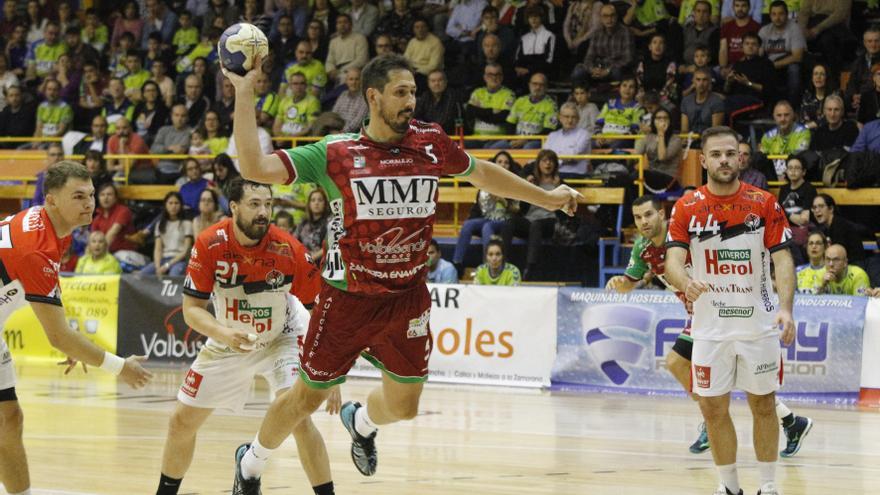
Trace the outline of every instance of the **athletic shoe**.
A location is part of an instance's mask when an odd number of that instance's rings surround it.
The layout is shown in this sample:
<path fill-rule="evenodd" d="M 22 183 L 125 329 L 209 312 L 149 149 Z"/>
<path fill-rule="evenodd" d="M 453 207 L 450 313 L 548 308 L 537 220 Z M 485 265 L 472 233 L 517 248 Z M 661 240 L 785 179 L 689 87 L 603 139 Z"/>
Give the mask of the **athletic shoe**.
<path fill-rule="evenodd" d="M 757 493 L 757 495 L 781 495 L 781 492 L 778 490 L 773 482 L 765 483 Z"/>
<path fill-rule="evenodd" d="M 809 417 L 796 416 L 794 424 L 790 427 L 784 429 L 787 440 L 786 448 L 780 452 L 780 456 L 787 458 L 795 456 L 801 448 L 804 439 L 810 431 L 813 425 L 813 421 Z"/>
<path fill-rule="evenodd" d="M 250 443 L 246 443 L 239 446 L 235 452 L 235 471 L 234 482 L 232 490 L 232 495 L 261 495 L 261 483 L 260 479 L 245 479 L 241 473 L 241 460 L 250 447 Z"/>
<path fill-rule="evenodd" d="M 371 476 L 376 473 L 377 463 L 377 452 L 375 446 L 376 431 L 366 437 L 357 432 L 355 426 L 355 414 L 358 409 L 362 407 L 361 403 L 349 401 L 344 404 L 340 411 L 340 418 L 343 424 L 350 434 L 352 438 L 351 451 L 351 455 L 353 462 L 360 473 L 365 476 Z"/>
<path fill-rule="evenodd" d="M 735 494 L 728 489 L 724 484 L 719 484 L 719 485 L 716 489 L 713 495 L 743 495 L 743 491 L 741 488 L 738 493 L 739 494 Z"/>
<path fill-rule="evenodd" d="M 689 447 L 689 451 L 694 454 L 700 454 L 706 451 L 710 448 L 708 437 L 707 430 L 705 423 L 701 423 L 700 428 L 699 427 L 700 433 L 698 439 Z"/>

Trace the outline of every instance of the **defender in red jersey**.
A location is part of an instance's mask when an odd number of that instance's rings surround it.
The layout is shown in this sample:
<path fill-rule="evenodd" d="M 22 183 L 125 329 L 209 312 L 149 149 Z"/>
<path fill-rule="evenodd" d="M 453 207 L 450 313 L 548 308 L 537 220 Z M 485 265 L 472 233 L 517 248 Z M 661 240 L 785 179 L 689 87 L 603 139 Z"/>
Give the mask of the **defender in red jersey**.
<path fill-rule="evenodd" d="M 124 359 L 103 350 L 69 327 L 62 305 L 59 281 L 60 258 L 70 245 L 70 234 L 76 227 L 90 224 L 94 210 L 94 190 L 89 173 L 84 166 L 76 162 L 64 161 L 47 168 L 44 182 L 45 206 L 32 208 L 0 221 L 0 324 L 4 323 L 13 311 L 29 303 L 53 347 L 69 356 L 67 373 L 79 361 L 117 374 L 126 383 L 136 389 L 144 386 L 153 375 L 141 367 L 142 356 L 134 356 Z M 9 493 L 27 492 L 30 487 L 28 466 L 22 440 L 23 418 L 15 390 L 16 378 L 10 352 L 5 341 L 0 338 L 0 481 Z"/>
<path fill-rule="evenodd" d="M 186 323 L 209 338 L 190 368 L 178 393 L 178 403 L 169 422 L 157 495 L 176 495 L 193 456 L 197 432 L 206 419 L 218 408 L 241 412 L 257 375 L 265 377 L 273 397 L 285 393 L 294 383 L 298 366 L 299 344 L 310 322 L 307 307 L 312 307 L 320 286 L 320 276 L 305 247 L 291 235 L 269 222 L 272 209 L 272 192 L 269 186 L 235 178 L 229 186 L 229 199 L 232 216 L 209 227 L 199 236 L 191 253 L 184 287 L 183 312 Z M 293 435 L 299 447 L 301 462 L 311 484 L 317 490 L 332 490 L 329 461 L 323 439 L 309 417 L 292 428 Z M 328 401 L 328 411 L 338 412 L 340 401 L 337 386 Z M 209 302 L 214 306 L 213 316 L 207 309 Z"/>
<path fill-rule="evenodd" d="M 794 267 L 790 252 L 791 234 L 784 212 L 771 194 L 738 181 L 738 135 L 727 127 L 713 127 L 703 132 L 701 161 L 708 174 L 708 183 L 678 200 L 672 211 L 667 240 L 666 268 L 669 281 L 693 303 L 692 334 L 694 341 L 692 358 L 694 391 L 698 396 L 721 481 L 715 495 L 742 493 L 736 471 L 736 434 L 729 412 L 730 391 L 735 387 L 745 390 L 754 419 L 754 441 L 761 483 L 760 495 L 779 495 L 775 480 L 779 427 L 775 412 L 775 393 L 782 379 L 782 363 L 779 341 L 781 327 L 783 342 L 788 346 L 794 339 L 792 312 L 795 282 Z M 770 257 L 774 262 L 779 298 L 775 296 L 770 279 Z M 684 267 L 689 253 L 692 275 Z"/>
<path fill-rule="evenodd" d="M 227 73 L 236 88 L 235 139 L 239 145 L 242 176 L 261 182 L 286 183 L 293 181 L 316 182 L 327 191 L 332 211 L 322 272 L 324 283 L 302 352 L 300 378 L 291 391 L 273 403 L 254 442 L 239 464 L 237 480 L 259 479 L 270 451 L 278 447 L 292 427 L 321 405 L 329 385 L 341 382 L 360 352 L 383 370 L 383 384 L 369 395 L 366 406 L 349 402 L 342 407 L 341 417 L 352 438 L 352 458 L 361 474 L 373 475 L 377 461 L 375 445 L 376 426 L 415 418 L 432 348 L 430 328 L 430 304 L 425 283 L 428 241 L 431 237 L 439 191 L 440 175 L 466 176 L 473 185 L 499 196 L 523 200 L 550 210 L 564 209 L 573 215 L 580 194 L 565 186 L 547 192 L 491 163 L 472 158 L 452 142 L 438 125 L 413 120 L 416 86 L 407 61 L 396 54 L 376 57 L 362 72 L 362 86 L 371 114 L 360 134 L 329 136 L 317 143 L 276 154 L 262 156 L 257 138 L 253 105 L 253 82 L 258 74 L 257 69 L 242 77 Z"/>

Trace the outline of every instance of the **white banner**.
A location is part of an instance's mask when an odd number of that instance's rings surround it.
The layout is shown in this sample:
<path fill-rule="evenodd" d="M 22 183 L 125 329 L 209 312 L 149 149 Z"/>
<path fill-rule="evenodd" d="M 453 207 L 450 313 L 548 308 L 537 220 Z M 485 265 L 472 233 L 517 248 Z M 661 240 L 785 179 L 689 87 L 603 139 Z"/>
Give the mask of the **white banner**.
<path fill-rule="evenodd" d="M 880 389 L 880 360 L 876 359 L 880 351 L 880 299 L 874 298 L 869 298 L 866 311 L 865 324 L 863 338 L 862 355 L 861 388 Z"/>
<path fill-rule="evenodd" d="M 539 388 L 550 385 L 550 373 L 556 354 L 556 339 L 557 292 L 556 288 L 522 287 L 517 288 L 464 285 L 429 285 L 432 299 L 430 326 L 435 342 L 429 366 L 431 381 L 440 382 L 529 387 Z M 379 371 L 361 357 L 350 372 L 351 376 L 379 376 Z"/>

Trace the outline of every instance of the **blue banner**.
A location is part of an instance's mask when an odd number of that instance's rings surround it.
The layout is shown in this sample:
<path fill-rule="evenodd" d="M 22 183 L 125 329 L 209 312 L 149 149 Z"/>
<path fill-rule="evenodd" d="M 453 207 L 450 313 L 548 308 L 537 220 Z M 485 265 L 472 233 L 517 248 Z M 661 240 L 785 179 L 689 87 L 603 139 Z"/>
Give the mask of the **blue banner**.
<path fill-rule="evenodd" d="M 628 294 L 611 293 L 600 289 L 585 289 L 566 287 L 559 290 L 557 313 L 557 355 L 551 375 L 552 383 L 557 386 L 572 385 L 597 389 L 646 394 L 669 394 L 682 392 L 680 385 L 664 368 L 664 359 L 688 320 L 683 305 L 672 293 L 660 291 L 635 291 Z M 791 347 L 783 347 L 785 384 L 780 393 L 814 396 L 812 398 L 853 398 L 858 394 L 861 365 L 861 350 L 866 300 L 862 297 L 832 296 L 797 296 L 795 303 L 796 341 Z"/>

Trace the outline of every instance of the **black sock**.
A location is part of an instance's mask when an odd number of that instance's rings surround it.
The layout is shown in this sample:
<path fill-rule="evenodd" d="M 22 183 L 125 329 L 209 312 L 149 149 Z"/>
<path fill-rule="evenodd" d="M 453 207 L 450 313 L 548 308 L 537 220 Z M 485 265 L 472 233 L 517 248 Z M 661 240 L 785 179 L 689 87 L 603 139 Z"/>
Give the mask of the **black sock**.
<path fill-rule="evenodd" d="M 314 486 L 313 488 L 315 495 L 335 495 L 333 482 L 331 481 L 329 482 L 318 486 Z"/>
<path fill-rule="evenodd" d="M 157 490 L 156 495 L 177 495 L 179 489 L 183 479 L 175 479 L 167 476 L 163 474 L 161 474 L 159 486 Z"/>
<path fill-rule="evenodd" d="M 782 419 L 782 424 L 784 428 L 789 428 L 795 424 L 795 416 L 792 412 L 790 414 L 783 418 Z"/>

